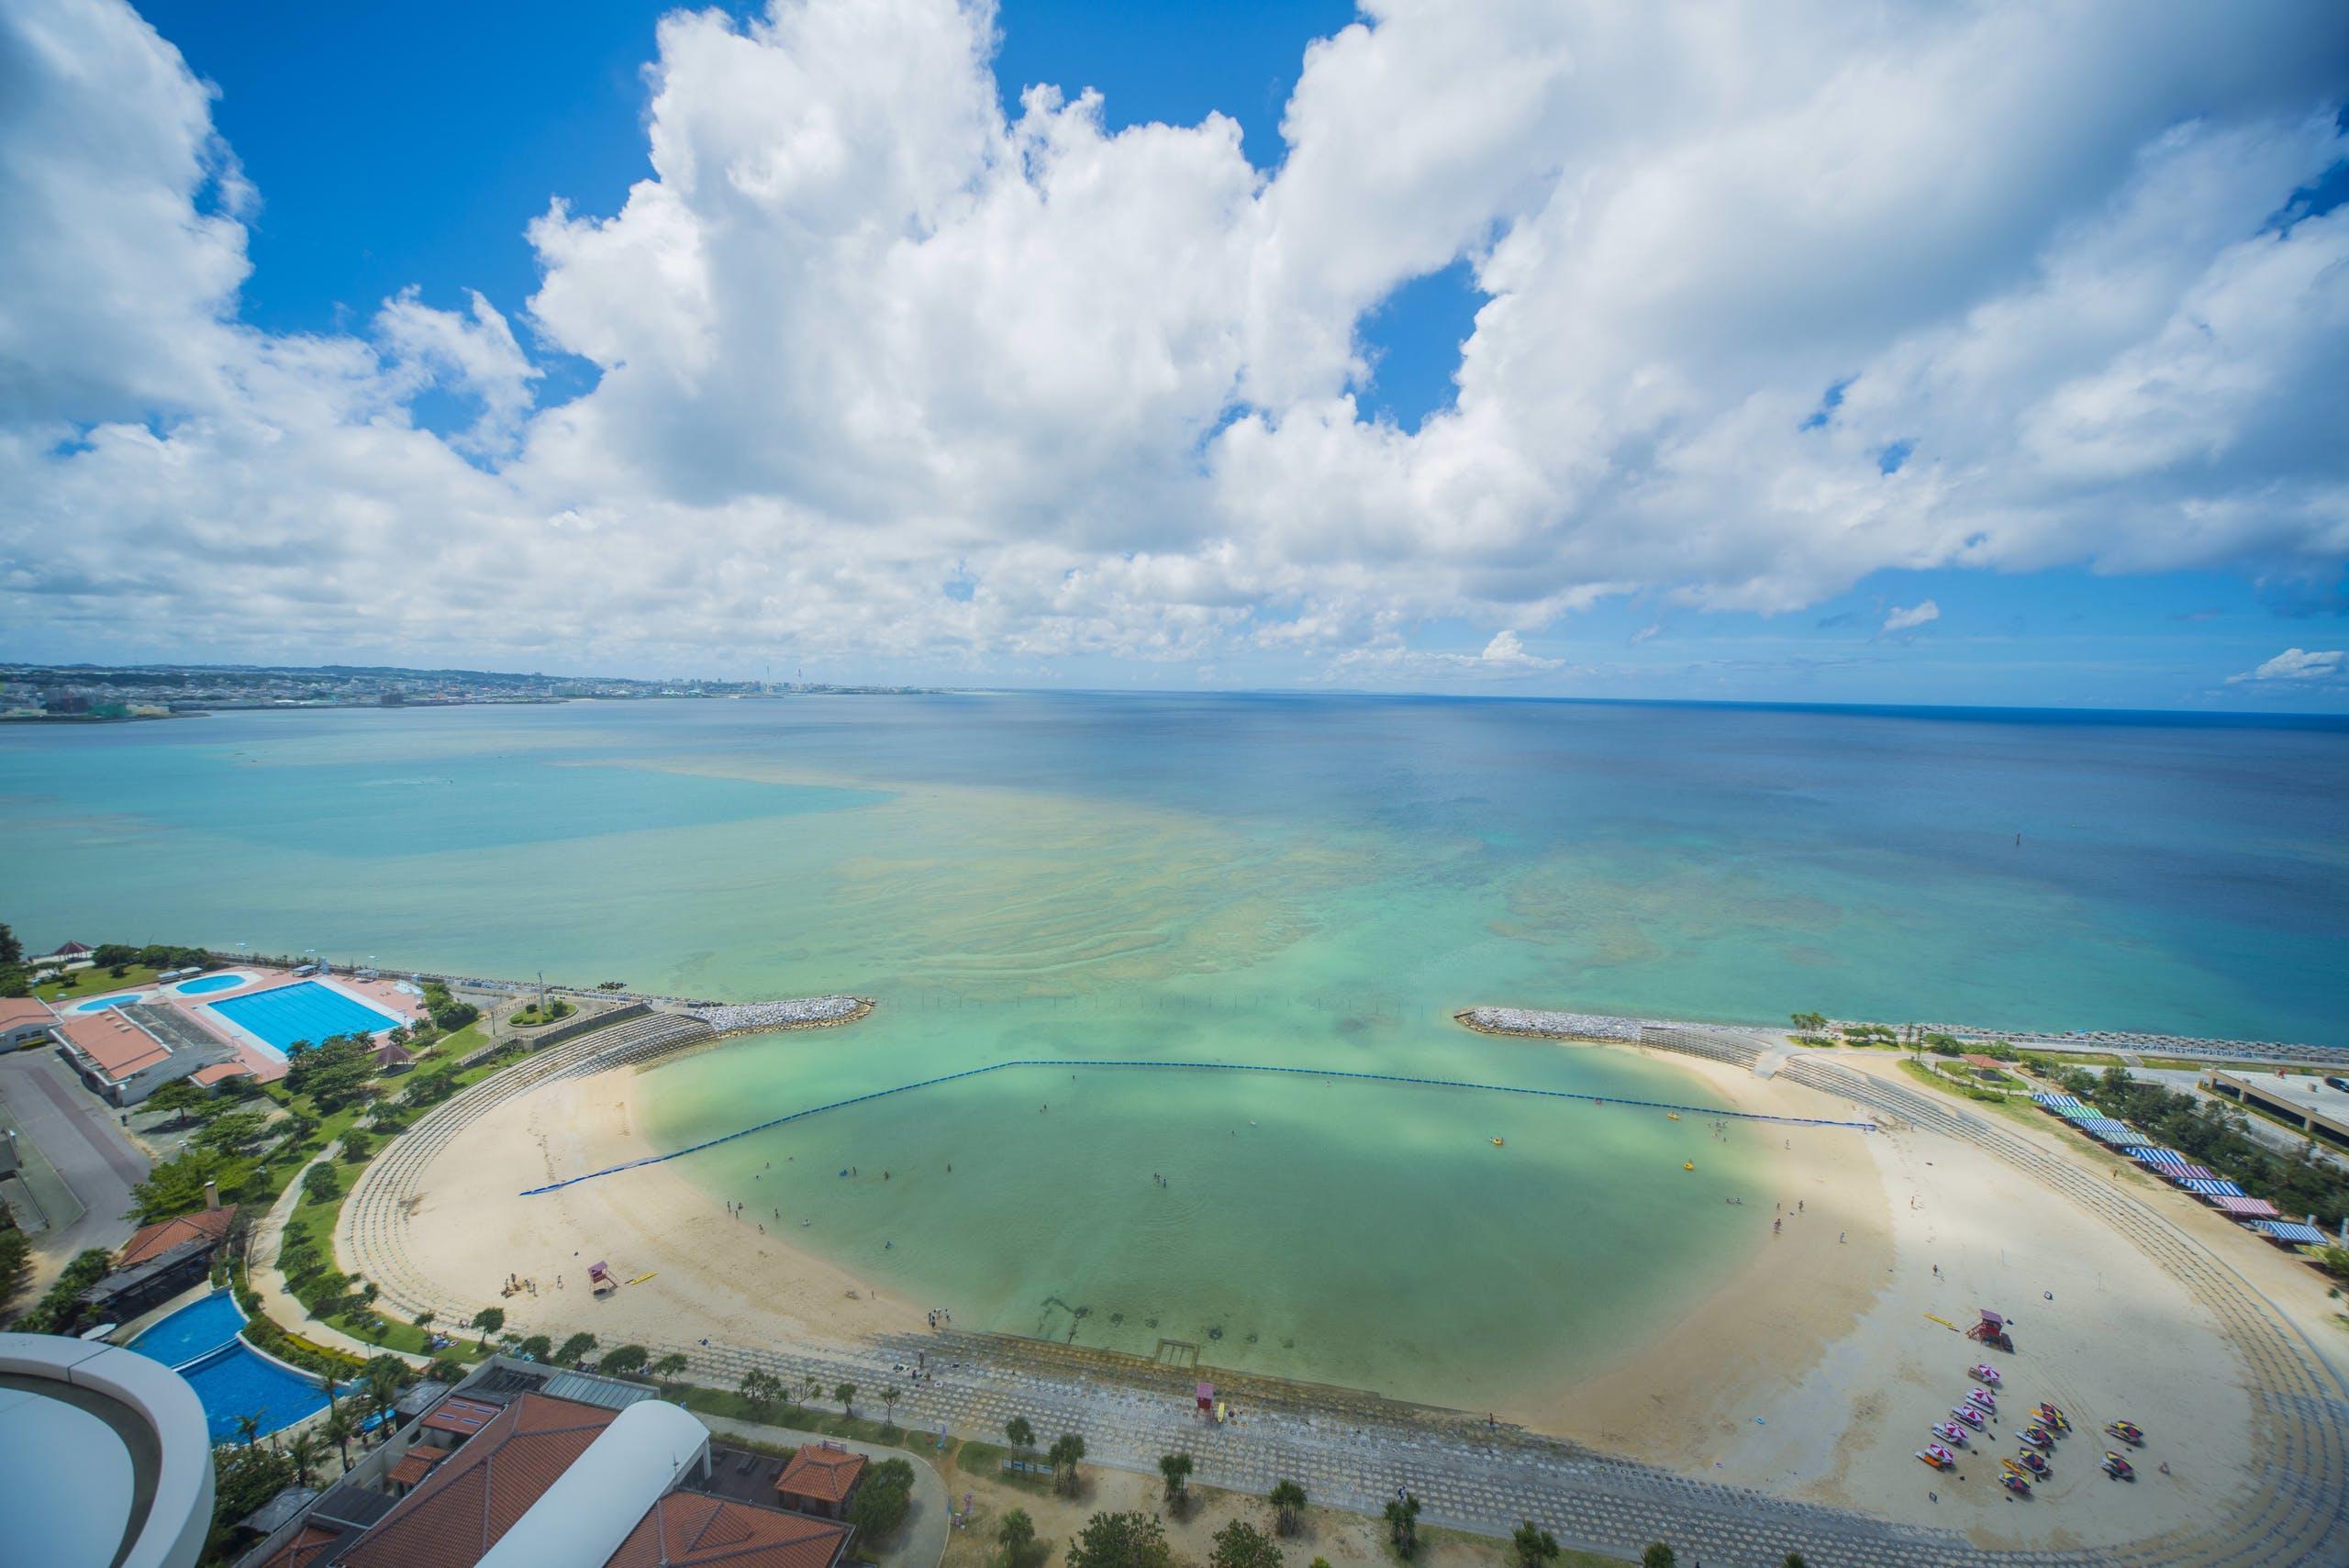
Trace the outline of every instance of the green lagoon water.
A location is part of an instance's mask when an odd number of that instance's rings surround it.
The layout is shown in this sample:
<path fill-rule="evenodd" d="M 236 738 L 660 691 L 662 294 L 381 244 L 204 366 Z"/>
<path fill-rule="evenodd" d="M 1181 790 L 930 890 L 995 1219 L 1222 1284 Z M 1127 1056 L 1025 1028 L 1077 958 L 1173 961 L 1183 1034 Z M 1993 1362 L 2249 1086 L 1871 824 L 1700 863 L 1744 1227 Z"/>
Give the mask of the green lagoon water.
<path fill-rule="evenodd" d="M 0 911 L 35 948 L 64 939 L 192 940 L 466 973 L 527 975 L 734 1000 L 853 990 L 881 1004 L 854 1028 L 755 1039 L 655 1069 L 647 1085 L 655 1143 L 677 1147 L 808 1106 L 997 1060 L 1065 1061 L 871 1103 L 688 1157 L 674 1168 L 960 1324 L 1151 1352 L 1163 1337 L 1203 1344 L 1208 1360 L 1472 1407 L 1605 1362 L 1675 1300 L 1720 1282 L 1758 1240 L 1757 1199 L 1781 1134 L 1532 1098 L 1249 1074 L 1086 1069 L 1108 1058 L 1330 1066 L 1682 1100 L 1695 1084 L 1672 1067 L 1615 1053 L 1472 1036 L 1449 1017 L 1483 1001 L 1763 1020 L 1794 1010 L 2057 1028 L 2128 1028 L 2339 1042 L 2349 1001 L 2349 736 L 2341 726 L 1363 699 L 1067 696 L 856 698 L 227 716 L 152 725 L 0 730 Z"/>

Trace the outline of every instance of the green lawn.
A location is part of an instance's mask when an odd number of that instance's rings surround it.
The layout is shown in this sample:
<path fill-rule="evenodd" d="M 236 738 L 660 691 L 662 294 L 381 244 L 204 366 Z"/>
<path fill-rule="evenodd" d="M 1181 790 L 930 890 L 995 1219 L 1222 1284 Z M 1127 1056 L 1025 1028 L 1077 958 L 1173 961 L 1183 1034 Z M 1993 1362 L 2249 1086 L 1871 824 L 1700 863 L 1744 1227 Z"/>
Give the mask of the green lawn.
<path fill-rule="evenodd" d="M 734 1419 L 814 1432 L 883 1445 L 900 1445 L 922 1440 L 922 1436 L 862 1415 L 853 1418 L 785 1401 L 758 1413 L 739 1392 L 685 1383 L 661 1384 L 664 1396 L 696 1412 Z M 881 1405 L 871 1390 L 859 1388 L 858 1405 Z M 615 1348 L 614 1344 L 599 1343 L 596 1354 Z"/>
<path fill-rule="evenodd" d="M 425 1355 L 428 1332 L 434 1330 L 449 1334 L 458 1342 L 440 1352 L 475 1362 L 485 1353 L 478 1345 L 479 1334 L 465 1332 L 467 1324 L 435 1323 L 430 1331 L 396 1317 L 363 1328 L 343 1314 L 312 1319 L 306 1316 L 301 1322 L 322 1322 L 365 1342 L 413 1355 Z M 339 1161 L 336 1167 L 342 1190 L 330 1201 L 299 1204 L 288 1218 L 285 1240 L 306 1233 L 322 1255 L 333 1257 L 333 1239 L 340 1210 L 365 1166 Z M 417 1065 L 406 1073 L 375 1081 L 388 1100 L 420 1074 L 450 1071 L 449 1064 L 488 1042 L 480 1021 L 441 1038 L 418 1051 Z M 360 1115 L 360 1107 L 351 1107 L 323 1118 L 317 1133 L 305 1142 L 306 1159 L 350 1128 Z M 511 1063 L 497 1060 L 451 1075 L 460 1090 L 479 1082 Z M 306 1096 L 290 1095 L 282 1084 L 269 1086 L 270 1096 L 311 1115 L 318 1114 Z M 392 1139 L 371 1132 L 378 1158 Z M 284 1325 L 298 1335 L 301 1323 Z"/>
<path fill-rule="evenodd" d="M 121 977 L 116 977 L 107 970 L 95 968 L 73 973 L 70 987 L 62 979 L 55 979 L 35 985 L 34 994 L 41 999 L 51 1002 L 61 998 L 93 998 L 117 991 L 150 985 L 156 983 L 159 971 L 135 964 L 126 967 Z"/>

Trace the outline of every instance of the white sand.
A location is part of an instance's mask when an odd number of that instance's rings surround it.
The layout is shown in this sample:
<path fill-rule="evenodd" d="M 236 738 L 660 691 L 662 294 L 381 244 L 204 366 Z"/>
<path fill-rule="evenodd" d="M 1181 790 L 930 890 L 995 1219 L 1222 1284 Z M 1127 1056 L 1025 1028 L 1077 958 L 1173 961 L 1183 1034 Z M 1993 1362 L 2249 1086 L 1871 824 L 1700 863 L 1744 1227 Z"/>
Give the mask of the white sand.
<path fill-rule="evenodd" d="M 2183 1288 L 2078 1210 L 1983 1152 L 1929 1133 L 1789 1129 L 1776 1162 L 1785 1234 L 1767 1239 L 1770 1208 L 1756 1207 L 1757 1255 L 1731 1282 L 1600 1376 L 1528 1393 L 1523 1407 L 1500 1413 L 1536 1429 L 1723 1481 L 1970 1531 L 1985 1542 L 2054 1545 L 2128 1540 L 2191 1523 L 2247 1486 L 2250 1403 L 2236 1354 Z M 518 1332 L 592 1329 L 603 1341 L 842 1342 L 924 1324 L 922 1310 L 725 1213 L 722 1204 L 662 1166 L 528 1200 L 515 1195 L 555 1175 L 641 1153 L 632 1110 L 641 1074 L 628 1069 L 553 1086 L 486 1116 L 426 1173 L 410 1250 L 423 1272 L 479 1305 L 503 1304 Z M 2300 1269 L 2221 1220 L 2131 1173 L 2133 1189 L 2311 1321 L 2324 1306 Z M 1912 1456 L 1969 1385 L 1965 1368 L 1984 1359 L 2005 1371 L 2000 1421 L 1953 1473 L 1937 1475 Z M 2064 1407 L 2076 1429 L 2053 1457 L 2056 1474 L 2028 1505 L 2009 1502 L 1995 1475 L 2022 1412 L 2042 1397 Z M 1709 1094 L 1744 1109 L 1852 1116 L 1849 1101 L 1669 1053 L 1657 1058 L 1703 1078 Z M 2152 1434 L 2135 1486 L 2109 1482 L 2096 1467 L 2104 1421 L 2132 1418 Z M 1927 1315 L 1965 1326 L 1984 1306 L 2015 1317 L 2018 1354 L 1986 1351 Z M 653 1274 L 599 1302 L 585 1290 L 586 1264 L 600 1258 L 623 1280 Z M 2094 1161 L 2051 1129 L 2032 1139 L 2087 1165 Z M 509 1271 L 538 1281 L 538 1296 L 498 1295 Z M 1862 1055 L 1853 1064 L 1892 1074 L 1897 1061 Z"/>

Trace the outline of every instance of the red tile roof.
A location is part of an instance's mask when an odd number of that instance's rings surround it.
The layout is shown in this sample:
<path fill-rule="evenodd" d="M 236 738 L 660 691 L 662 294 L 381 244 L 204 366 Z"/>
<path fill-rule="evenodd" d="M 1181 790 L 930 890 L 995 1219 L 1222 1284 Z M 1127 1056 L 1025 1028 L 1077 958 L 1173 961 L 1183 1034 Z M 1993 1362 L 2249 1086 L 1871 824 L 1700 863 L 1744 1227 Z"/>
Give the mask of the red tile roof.
<path fill-rule="evenodd" d="M 775 1490 L 787 1496 L 815 1499 L 826 1503 L 839 1503 L 848 1496 L 859 1479 L 867 1461 L 863 1455 L 818 1444 L 801 1446 L 778 1477 Z"/>
<path fill-rule="evenodd" d="M 437 1404 L 419 1424 L 423 1429 L 452 1432 L 462 1438 L 468 1438 L 488 1427 L 502 1412 L 503 1407 L 494 1403 L 453 1394 Z"/>
<path fill-rule="evenodd" d="M 293 1538 L 261 1563 L 259 1568 L 322 1568 L 328 1551 L 341 1538 L 341 1532 L 306 1522 Z"/>
<path fill-rule="evenodd" d="M 614 1412 L 527 1392 L 399 1502 L 340 1560 L 344 1568 L 473 1568 L 617 1417 Z"/>
<path fill-rule="evenodd" d="M 35 1023 L 47 1024 L 54 1021 L 54 1016 L 45 1003 L 30 996 L 21 997 L 0 997 L 0 1029 L 10 1029 L 22 1025 Z"/>
<path fill-rule="evenodd" d="M 251 1069 L 240 1062 L 232 1061 L 212 1064 L 199 1069 L 191 1076 L 195 1082 L 209 1087 L 232 1077 L 254 1075 Z"/>
<path fill-rule="evenodd" d="M 387 1479 L 394 1484 L 411 1486 L 421 1481 L 433 1468 L 450 1457 L 452 1451 L 419 1444 L 411 1448 L 388 1472 Z"/>
<path fill-rule="evenodd" d="M 171 1051 L 154 1039 L 107 1009 L 96 1013 L 72 1015 L 61 1021 L 62 1033 L 109 1079 L 117 1083 L 141 1069 L 168 1059 Z"/>
<path fill-rule="evenodd" d="M 723 1563 L 728 1568 L 830 1568 L 848 1537 L 847 1527 L 834 1522 L 723 1500 L 699 1494 L 677 1492 L 660 1498 L 610 1557 L 604 1568 L 693 1568 L 696 1565 Z"/>
<path fill-rule="evenodd" d="M 126 1243 L 117 1257 L 117 1267 L 130 1267 L 192 1241 L 218 1242 L 226 1234 L 238 1208 L 231 1205 L 173 1218 L 140 1228 Z"/>

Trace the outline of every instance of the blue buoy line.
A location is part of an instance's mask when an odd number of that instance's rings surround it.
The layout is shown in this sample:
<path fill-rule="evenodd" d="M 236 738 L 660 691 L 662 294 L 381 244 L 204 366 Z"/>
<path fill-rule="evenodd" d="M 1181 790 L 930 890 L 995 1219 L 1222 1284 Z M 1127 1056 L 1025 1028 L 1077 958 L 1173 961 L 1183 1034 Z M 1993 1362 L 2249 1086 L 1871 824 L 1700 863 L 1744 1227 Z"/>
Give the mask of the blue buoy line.
<path fill-rule="evenodd" d="M 540 1195 L 595 1179 L 684 1157 L 799 1120 L 863 1103 L 1008 1069 L 1044 1068 L 1073 1071 L 1097 1068 L 1257 1073 L 1452 1088 L 1577 1101 L 1591 1104 L 1687 1113 L 1710 1118 L 1797 1126 L 1877 1130 L 1870 1121 L 1795 1117 L 1542 1088 L 1322 1068 L 1206 1062 L 1167 1062 L 1144 1060 L 1021 1059 L 993 1063 L 811 1106 L 664 1153 L 647 1156 L 523 1191 L 519 1195 Z"/>

